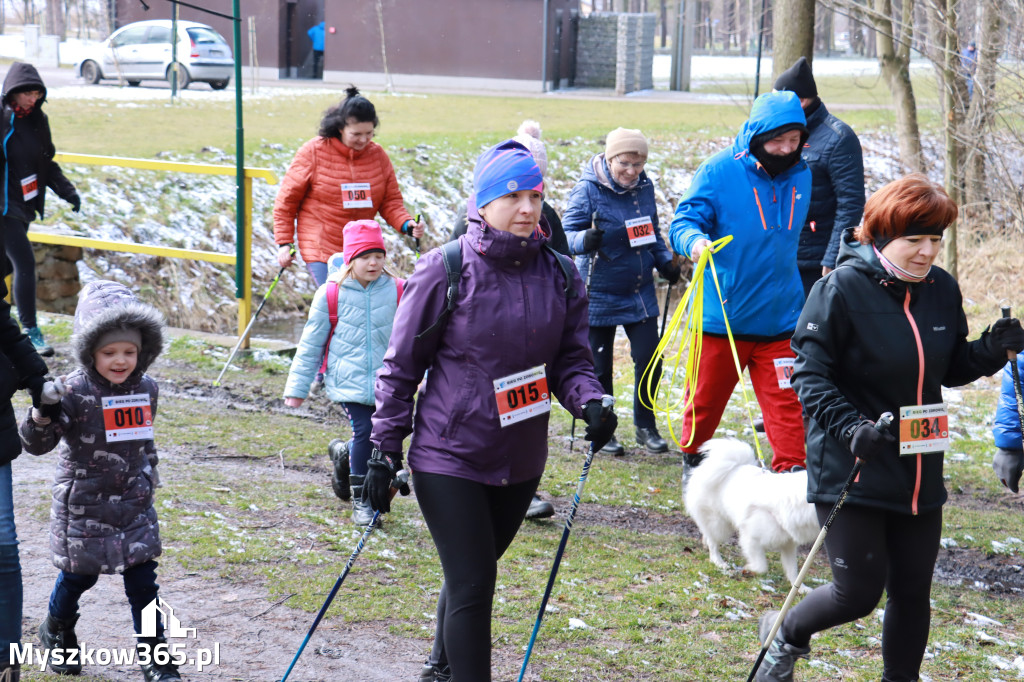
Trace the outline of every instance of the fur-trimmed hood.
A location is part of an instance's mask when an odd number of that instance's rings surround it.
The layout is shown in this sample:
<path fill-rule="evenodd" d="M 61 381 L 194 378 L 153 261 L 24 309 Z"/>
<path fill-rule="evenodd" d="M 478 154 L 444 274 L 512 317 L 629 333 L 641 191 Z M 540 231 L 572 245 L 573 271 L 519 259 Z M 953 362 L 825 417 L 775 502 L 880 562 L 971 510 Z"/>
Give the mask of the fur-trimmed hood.
<path fill-rule="evenodd" d="M 94 363 L 93 355 L 96 342 L 106 333 L 119 328 L 139 329 L 142 339 L 142 346 L 139 350 L 137 366 L 130 378 L 141 377 L 163 350 L 163 332 L 164 320 L 162 314 L 150 305 L 140 302 L 125 285 L 113 281 L 97 280 L 86 285 L 80 293 L 74 319 L 73 350 L 81 366 L 87 370 L 92 370 Z"/>

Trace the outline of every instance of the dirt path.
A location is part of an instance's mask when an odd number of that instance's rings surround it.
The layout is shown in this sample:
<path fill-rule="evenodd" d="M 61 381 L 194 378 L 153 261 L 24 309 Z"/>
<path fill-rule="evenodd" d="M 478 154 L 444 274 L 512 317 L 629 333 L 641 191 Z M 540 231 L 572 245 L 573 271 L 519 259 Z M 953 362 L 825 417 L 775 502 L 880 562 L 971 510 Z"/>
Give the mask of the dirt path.
<path fill-rule="evenodd" d="M 161 596 L 173 607 L 183 626 L 197 629 L 197 640 L 184 640 L 189 652 L 219 644 L 220 664 L 198 672 L 190 665 L 182 669 L 185 680 L 279 681 L 310 626 L 313 616 L 270 599 L 262 583 L 210 574 L 187 573 L 172 560 L 160 559 L 159 579 Z M 380 623 L 372 626 L 347 623 L 327 616 L 318 629 L 289 679 L 299 682 L 354 680 L 390 682 L 414 677 L 426 655 L 424 641 L 392 637 Z M 24 587 L 24 642 L 38 643 L 37 627 L 45 616 L 47 602 L 56 574 L 47 545 L 48 519 L 30 508 L 40 504 L 49 487 L 54 459 L 24 455 L 14 462 L 14 485 Z M 81 643 L 93 648 L 133 647 L 129 606 L 119 576 L 102 576 L 98 584 L 83 597 L 77 632 Z M 140 680 L 138 667 L 87 665 L 83 674 L 104 680 Z M 316 478 L 316 473 L 288 470 L 287 476 Z M 165 462 L 169 469 L 176 465 L 174 452 L 168 452 Z M 40 674 L 26 671 L 23 680 L 40 679 Z"/>

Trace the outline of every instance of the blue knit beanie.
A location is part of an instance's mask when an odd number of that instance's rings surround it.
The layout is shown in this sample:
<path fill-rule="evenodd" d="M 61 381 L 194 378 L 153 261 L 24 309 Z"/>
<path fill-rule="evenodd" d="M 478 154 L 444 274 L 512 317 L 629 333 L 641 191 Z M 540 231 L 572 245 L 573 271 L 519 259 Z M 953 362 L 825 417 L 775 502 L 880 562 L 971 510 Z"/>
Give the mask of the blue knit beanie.
<path fill-rule="evenodd" d="M 543 191 L 543 177 L 531 152 L 520 143 L 510 139 L 498 144 L 482 153 L 477 161 L 474 173 L 474 184 L 477 208 L 483 207 L 492 201 L 512 192 L 530 190 Z"/>

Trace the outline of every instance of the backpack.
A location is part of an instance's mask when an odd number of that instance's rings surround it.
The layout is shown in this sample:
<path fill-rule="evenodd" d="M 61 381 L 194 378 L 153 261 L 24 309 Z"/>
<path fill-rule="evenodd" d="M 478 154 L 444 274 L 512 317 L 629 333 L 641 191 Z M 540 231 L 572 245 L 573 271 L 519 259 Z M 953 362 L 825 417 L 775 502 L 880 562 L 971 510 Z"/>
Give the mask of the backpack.
<path fill-rule="evenodd" d="M 323 357 L 319 372 L 320 375 L 325 374 L 328 361 L 329 348 L 338 320 L 338 304 L 339 282 L 332 280 L 328 280 L 326 284 L 327 289 L 326 294 L 329 317 L 329 333 L 326 340 L 323 352 Z M 405 281 L 396 277 L 394 279 L 397 289 L 397 295 L 398 303 L 400 303 L 404 288 Z"/>
<path fill-rule="evenodd" d="M 443 330 L 454 307 L 459 294 L 462 263 L 462 255 L 461 240 L 456 239 L 448 242 L 440 247 L 447 278 L 446 306 L 432 325 L 415 336 L 417 340 L 427 337 Z M 576 268 L 569 258 L 557 252 L 549 243 L 545 243 L 543 248 L 555 257 L 565 280 L 564 294 L 568 300 L 575 295 L 573 288 L 570 268 Z"/>

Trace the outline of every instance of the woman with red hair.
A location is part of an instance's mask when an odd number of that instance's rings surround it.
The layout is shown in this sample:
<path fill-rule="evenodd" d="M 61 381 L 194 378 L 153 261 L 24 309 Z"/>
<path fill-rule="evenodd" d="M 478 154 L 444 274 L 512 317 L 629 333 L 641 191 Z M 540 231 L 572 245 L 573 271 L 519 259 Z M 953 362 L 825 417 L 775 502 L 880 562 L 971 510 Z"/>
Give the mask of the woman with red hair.
<path fill-rule="evenodd" d="M 862 226 L 847 229 L 842 236 L 838 268 L 814 284 L 791 341 L 796 358 L 792 383 L 810 419 L 807 431 L 808 500 L 816 505 L 819 522 L 824 523 L 857 458 L 865 462 L 825 540 L 833 572 L 832 582 L 812 590 L 785 618 L 758 671 L 758 681 L 792 680 L 795 659 L 807 656 L 812 634 L 869 615 L 875 610 L 884 589 L 887 594 L 882 632 L 883 682 L 917 681 L 929 631 L 931 582 L 942 526 L 942 506 L 948 496 L 943 483 L 943 454 L 948 445 L 948 424 L 941 386 L 959 386 L 997 372 L 1006 361 L 1006 351 L 1024 349 L 1024 331 L 1017 319 L 999 319 L 976 340 L 967 342 L 968 328 L 957 281 L 933 263 L 939 252 L 944 229 L 957 218 L 957 206 L 940 187 L 917 173 L 885 185 L 867 201 Z M 778 613 L 771 610 L 760 618 L 760 640 L 765 641 Z M 899 418 L 886 430 L 877 431 L 873 421 L 886 411 Z"/>

